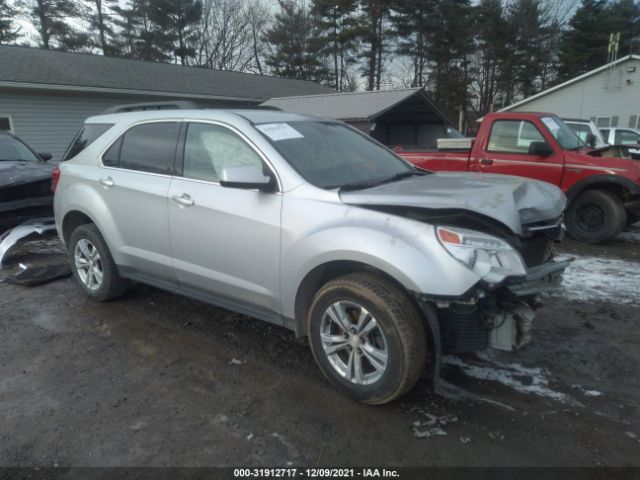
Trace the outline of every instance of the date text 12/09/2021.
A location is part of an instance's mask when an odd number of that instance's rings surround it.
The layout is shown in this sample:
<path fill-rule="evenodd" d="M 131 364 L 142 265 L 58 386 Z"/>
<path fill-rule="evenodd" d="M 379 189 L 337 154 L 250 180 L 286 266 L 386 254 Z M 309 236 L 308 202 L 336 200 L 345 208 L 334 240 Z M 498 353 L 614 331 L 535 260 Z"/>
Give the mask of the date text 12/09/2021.
<path fill-rule="evenodd" d="M 238 468 L 233 471 L 234 478 L 346 478 L 350 479 L 355 478 L 399 478 L 398 471 L 393 469 L 379 468 Z"/>

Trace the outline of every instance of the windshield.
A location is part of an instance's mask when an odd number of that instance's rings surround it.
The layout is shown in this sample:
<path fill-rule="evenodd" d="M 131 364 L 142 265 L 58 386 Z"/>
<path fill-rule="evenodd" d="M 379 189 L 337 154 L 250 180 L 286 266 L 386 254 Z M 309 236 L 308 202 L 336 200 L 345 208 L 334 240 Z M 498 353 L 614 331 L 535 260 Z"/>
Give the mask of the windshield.
<path fill-rule="evenodd" d="M 40 160 L 29 148 L 20 141 L 13 137 L 8 135 L 0 135 L 0 161 L 31 161 L 36 162 Z"/>
<path fill-rule="evenodd" d="M 256 125 L 257 129 L 267 138 L 296 171 L 312 184 L 327 189 L 361 185 L 370 186 L 417 173 L 416 169 L 365 135 L 339 123 L 318 121 L 297 121 L 286 123 L 273 123 Z"/>
<path fill-rule="evenodd" d="M 576 133 L 561 120 L 555 117 L 542 117 L 541 119 L 552 135 L 556 139 L 563 149 L 568 150 L 576 150 L 581 147 L 588 146 L 576 134 Z"/>

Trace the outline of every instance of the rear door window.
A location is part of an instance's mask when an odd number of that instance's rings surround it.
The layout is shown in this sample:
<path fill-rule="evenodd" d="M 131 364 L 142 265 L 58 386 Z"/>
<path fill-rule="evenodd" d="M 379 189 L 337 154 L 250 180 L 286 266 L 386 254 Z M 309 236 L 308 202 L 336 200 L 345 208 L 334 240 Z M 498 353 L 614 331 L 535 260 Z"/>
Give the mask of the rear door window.
<path fill-rule="evenodd" d="M 61 161 L 66 161 L 76 156 L 110 128 L 114 124 L 85 124 L 78 133 L 63 156 Z"/>
<path fill-rule="evenodd" d="M 103 166 L 116 166 L 125 169 L 164 174 L 171 174 L 173 170 L 173 165 L 178 137 L 179 127 L 178 122 L 156 122 L 132 127 L 116 142 L 111 146 L 103 156 Z"/>

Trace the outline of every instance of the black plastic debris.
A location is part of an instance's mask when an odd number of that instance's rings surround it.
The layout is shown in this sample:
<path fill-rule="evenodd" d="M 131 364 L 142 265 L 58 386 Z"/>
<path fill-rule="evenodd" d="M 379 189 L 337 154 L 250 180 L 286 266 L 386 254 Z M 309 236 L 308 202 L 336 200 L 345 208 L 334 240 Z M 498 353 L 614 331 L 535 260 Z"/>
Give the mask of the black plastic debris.
<path fill-rule="evenodd" d="M 71 275 L 71 271 L 67 252 L 57 236 L 53 219 L 49 217 L 30 220 L 6 232 L 0 236 L 0 282 L 5 282 L 29 286 L 39 285 L 59 278 Z"/>

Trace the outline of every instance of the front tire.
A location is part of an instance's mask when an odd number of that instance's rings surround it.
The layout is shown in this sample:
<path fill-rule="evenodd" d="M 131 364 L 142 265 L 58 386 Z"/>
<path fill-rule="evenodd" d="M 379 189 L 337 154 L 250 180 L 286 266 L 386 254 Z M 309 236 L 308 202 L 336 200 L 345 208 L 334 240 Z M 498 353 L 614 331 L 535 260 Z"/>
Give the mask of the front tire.
<path fill-rule="evenodd" d="M 404 293 L 390 281 L 369 273 L 357 273 L 343 276 L 327 283 L 316 293 L 308 313 L 308 332 L 312 353 L 323 373 L 336 389 L 356 400 L 368 404 L 383 404 L 396 399 L 415 385 L 425 368 L 427 343 L 424 327 L 416 309 Z"/>
<path fill-rule="evenodd" d="M 105 301 L 119 297 L 124 293 L 127 287 L 127 281 L 120 276 L 107 245 L 95 224 L 84 224 L 76 228 L 71 235 L 69 245 L 69 251 L 71 259 L 71 268 L 74 276 L 85 293 L 94 300 Z"/>
<path fill-rule="evenodd" d="M 566 223 L 569 234 L 576 240 L 592 243 L 608 241 L 618 236 L 626 225 L 627 213 L 620 199 L 612 193 L 601 190 L 589 190 L 580 194 L 572 200 L 566 213 Z"/>

